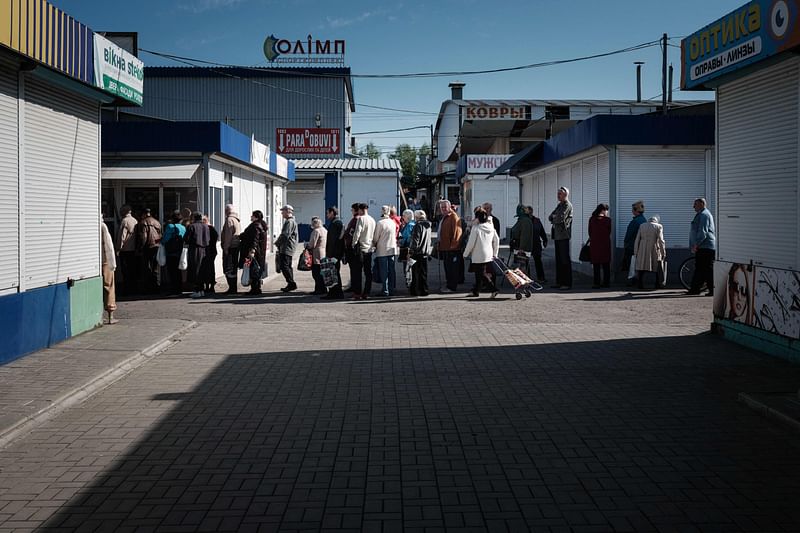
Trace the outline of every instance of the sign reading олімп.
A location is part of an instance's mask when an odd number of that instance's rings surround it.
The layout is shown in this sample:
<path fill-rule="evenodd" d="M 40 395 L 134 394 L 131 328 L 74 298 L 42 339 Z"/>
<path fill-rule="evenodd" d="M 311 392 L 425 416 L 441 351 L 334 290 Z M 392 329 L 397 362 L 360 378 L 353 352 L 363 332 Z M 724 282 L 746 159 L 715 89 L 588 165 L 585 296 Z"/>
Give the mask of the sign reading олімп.
<path fill-rule="evenodd" d="M 704 89 L 706 83 L 721 76 L 800 45 L 800 36 L 798 16 L 800 12 L 797 0 L 754 0 L 683 39 L 681 44 L 682 62 L 682 89 Z"/>
<path fill-rule="evenodd" d="M 111 41 L 98 34 L 94 34 L 94 73 L 96 86 L 112 94 L 139 105 L 143 104 L 143 88 L 144 66 L 143 62 Z"/>

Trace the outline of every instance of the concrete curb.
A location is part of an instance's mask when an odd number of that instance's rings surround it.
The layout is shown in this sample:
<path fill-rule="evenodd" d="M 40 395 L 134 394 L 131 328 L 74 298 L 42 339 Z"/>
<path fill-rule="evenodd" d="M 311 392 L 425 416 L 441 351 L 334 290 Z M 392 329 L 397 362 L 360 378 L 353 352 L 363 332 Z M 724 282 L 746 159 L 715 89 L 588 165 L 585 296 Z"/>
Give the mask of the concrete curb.
<path fill-rule="evenodd" d="M 83 384 L 62 395 L 45 407 L 34 413 L 26 416 L 11 426 L 0 429 L 0 449 L 4 448 L 17 439 L 31 432 L 43 423 L 70 408 L 80 404 L 126 376 L 145 363 L 177 342 L 179 337 L 199 325 L 194 321 L 189 321 L 185 325 L 140 351 L 134 352 L 127 358 Z"/>
<path fill-rule="evenodd" d="M 760 414 L 766 418 L 782 424 L 795 431 L 800 432 L 800 420 L 786 414 L 768 405 L 764 402 L 749 394 L 745 393 L 740 393 L 738 397 L 739 401 Z"/>

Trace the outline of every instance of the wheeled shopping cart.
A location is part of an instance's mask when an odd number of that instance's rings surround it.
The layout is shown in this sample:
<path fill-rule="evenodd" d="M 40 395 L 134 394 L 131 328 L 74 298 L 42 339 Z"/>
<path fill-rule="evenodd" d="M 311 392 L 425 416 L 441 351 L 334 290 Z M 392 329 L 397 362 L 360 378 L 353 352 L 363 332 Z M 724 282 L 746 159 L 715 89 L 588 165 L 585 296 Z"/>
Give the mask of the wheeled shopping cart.
<path fill-rule="evenodd" d="M 494 257 L 492 261 L 493 268 L 499 275 L 503 275 L 505 279 L 509 282 L 514 289 L 516 299 L 521 300 L 524 295 L 527 299 L 531 296 L 533 292 L 541 290 L 542 286 L 527 276 L 525 272 L 518 268 L 509 268 L 501 258 Z"/>

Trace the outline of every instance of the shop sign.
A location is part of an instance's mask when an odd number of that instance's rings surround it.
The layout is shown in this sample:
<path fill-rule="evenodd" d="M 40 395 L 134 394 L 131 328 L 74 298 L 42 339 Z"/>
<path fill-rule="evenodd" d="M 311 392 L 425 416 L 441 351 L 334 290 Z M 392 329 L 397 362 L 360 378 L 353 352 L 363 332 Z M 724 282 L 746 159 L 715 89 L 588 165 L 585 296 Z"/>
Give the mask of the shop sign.
<path fill-rule="evenodd" d="M 94 81 L 96 86 L 112 94 L 139 105 L 143 104 L 143 88 L 144 66 L 143 62 L 111 41 L 98 34 L 94 34 Z"/>
<path fill-rule="evenodd" d="M 311 155 L 334 155 L 339 154 L 341 145 L 340 129 L 335 128 L 285 128 L 276 130 L 277 148 L 276 152 L 280 154 Z"/>
<path fill-rule="evenodd" d="M 716 78 L 800 45 L 800 32 L 798 28 L 798 0 L 755 0 L 749 3 L 683 39 L 681 44 L 682 62 L 682 89 L 700 88 L 706 83 Z"/>
<path fill-rule="evenodd" d="M 511 106 L 467 105 L 464 116 L 465 120 L 530 120 L 531 116 L 531 106 Z"/>
<path fill-rule="evenodd" d="M 345 40 L 326 40 L 314 39 L 310 33 L 306 39 L 291 40 L 277 37 L 273 34 L 265 39 L 263 49 L 265 57 L 272 63 L 315 64 L 344 64 L 345 46 Z"/>
<path fill-rule="evenodd" d="M 467 167 L 466 172 L 469 174 L 490 174 L 496 170 L 510 158 L 511 154 L 504 154 L 500 155 L 496 154 L 482 154 L 478 155 L 467 155 Z"/>

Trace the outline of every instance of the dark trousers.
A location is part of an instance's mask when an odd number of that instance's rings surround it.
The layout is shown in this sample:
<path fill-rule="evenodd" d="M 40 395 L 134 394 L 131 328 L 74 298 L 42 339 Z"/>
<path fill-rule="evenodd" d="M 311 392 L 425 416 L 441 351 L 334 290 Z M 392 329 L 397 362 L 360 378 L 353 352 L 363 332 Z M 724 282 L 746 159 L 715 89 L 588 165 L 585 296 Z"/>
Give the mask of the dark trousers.
<path fill-rule="evenodd" d="M 570 240 L 554 240 L 556 267 L 556 284 L 562 287 L 572 287 L 572 268 L 570 254 Z"/>
<path fill-rule="evenodd" d="M 238 271 L 239 251 L 239 247 L 231 248 L 223 255 L 223 268 L 228 285 L 228 292 L 236 292 L 238 288 Z"/>
<path fill-rule="evenodd" d="M 350 287 L 354 295 L 357 296 L 362 293 L 362 254 L 358 251 L 350 250 L 352 251 L 348 251 L 348 264 L 350 272 L 350 279 L 351 277 Z"/>
<path fill-rule="evenodd" d="M 182 274 L 178 267 L 180 256 L 167 256 L 166 267 L 169 280 L 170 292 L 172 294 L 182 294 Z"/>
<path fill-rule="evenodd" d="M 655 275 L 656 275 L 655 288 L 659 289 L 663 287 L 662 280 L 664 276 L 662 262 L 659 262 Z M 644 288 L 644 277 L 647 273 L 652 271 L 637 270 L 637 285 L 639 289 Z"/>
<path fill-rule="evenodd" d="M 135 251 L 121 251 L 119 254 L 119 259 L 120 267 L 123 279 L 122 290 L 122 294 L 134 294 L 136 291 L 139 278 L 139 266 L 140 258 L 137 256 Z"/>
<path fill-rule="evenodd" d="M 373 276 L 372 253 L 361 253 L 361 261 L 362 269 L 364 276 L 364 285 L 361 294 L 367 297 L 370 293 L 371 287 L 373 280 Z"/>
<path fill-rule="evenodd" d="M 483 288 L 484 289 L 490 292 L 496 292 L 497 290 L 495 282 L 493 280 L 494 276 L 493 271 L 487 276 L 487 272 L 485 266 L 490 266 L 487 264 L 479 271 L 474 272 L 475 278 L 475 285 L 473 288 L 473 294 L 479 294 Z M 478 265 L 471 265 L 474 267 Z"/>
<path fill-rule="evenodd" d="M 141 290 L 146 293 L 150 294 L 157 292 L 158 284 L 157 272 L 160 267 L 159 266 L 156 259 L 158 251 L 158 246 L 155 247 L 143 249 L 142 254 L 141 286 Z"/>
<path fill-rule="evenodd" d="M 461 255 L 460 251 L 439 251 L 439 259 L 443 262 L 446 284 L 447 288 L 452 291 L 456 291 L 461 277 L 461 264 L 458 259 Z"/>
<path fill-rule="evenodd" d="M 534 250 L 532 253 L 532 258 L 535 265 L 536 277 L 538 281 L 546 280 L 542 258 L 542 250 Z"/>
<path fill-rule="evenodd" d="M 256 258 L 253 258 L 251 262 L 250 269 L 250 294 L 261 294 L 261 288 L 263 281 L 261 276 L 263 271 L 262 266 Z"/>
<path fill-rule="evenodd" d="M 327 292 L 321 272 L 321 265 L 317 264 L 312 264 L 312 270 L 311 268 L 312 277 L 315 282 L 315 288 L 314 292 L 318 294 L 326 294 Z"/>
<path fill-rule="evenodd" d="M 291 255 L 279 253 L 278 258 L 281 270 L 282 273 L 288 285 L 295 285 L 293 274 L 293 268 L 292 264 L 293 258 Z"/>
<path fill-rule="evenodd" d="M 610 284 L 610 263 L 604 263 L 602 264 L 593 264 L 594 285 L 599 286 L 608 287 Z M 601 269 L 602 271 L 602 282 L 601 279 Z"/>
<path fill-rule="evenodd" d="M 713 268 L 715 257 L 715 250 L 703 249 L 698 249 L 695 254 L 695 269 L 691 285 L 691 292 L 699 292 L 704 283 L 709 291 L 713 293 L 714 289 Z"/>
<path fill-rule="evenodd" d="M 427 279 L 428 273 L 428 260 L 425 256 L 417 255 L 412 257 L 415 261 L 411 268 L 412 272 L 412 282 L 409 291 L 412 296 L 427 296 L 429 292 Z"/>

